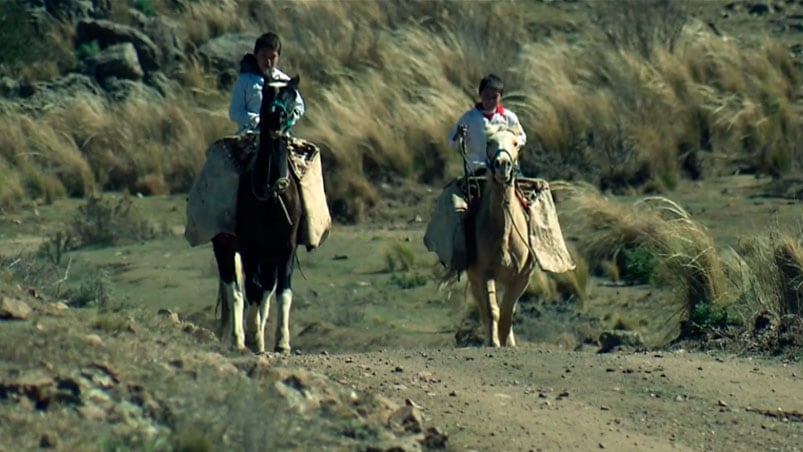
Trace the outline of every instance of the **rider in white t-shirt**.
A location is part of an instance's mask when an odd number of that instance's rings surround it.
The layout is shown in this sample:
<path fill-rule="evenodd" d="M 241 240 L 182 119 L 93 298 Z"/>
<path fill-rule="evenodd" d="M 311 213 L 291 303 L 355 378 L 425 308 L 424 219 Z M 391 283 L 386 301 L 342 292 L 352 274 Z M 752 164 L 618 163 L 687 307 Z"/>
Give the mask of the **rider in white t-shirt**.
<path fill-rule="evenodd" d="M 520 132 L 519 136 L 522 147 L 526 141 L 526 135 L 519 122 L 517 115 L 502 105 L 501 101 L 504 88 L 504 84 L 500 77 L 494 74 L 489 74 L 481 80 L 478 91 L 481 100 L 472 108 L 465 112 L 451 128 L 447 136 L 447 140 L 452 147 L 457 149 L 459 141 L 459 132 L 464 131 L 468 168 L 469 173 L 475 173 L 478 169 L 485 168 L 487 163 L 486 147 L 487 141 L 485 130 L 486 124 L 505 124 L 510 127 L 517 127 Z"/>

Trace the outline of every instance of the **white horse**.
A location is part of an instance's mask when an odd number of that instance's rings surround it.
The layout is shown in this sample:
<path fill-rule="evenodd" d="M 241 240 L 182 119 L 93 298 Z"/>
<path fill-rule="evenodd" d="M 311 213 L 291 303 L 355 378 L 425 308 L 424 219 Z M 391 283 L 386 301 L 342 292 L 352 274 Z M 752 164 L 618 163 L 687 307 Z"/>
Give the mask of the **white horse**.
<path fill-rule="evenodd" d="M 469 217 L 468 237 L 470 256 L 466 272 L 474 299 L 478 302 L 480 318 L 487 331 L 487 345 L 495 347 L 516 345 L 512 325 L 512 317 L 516 303 L 525 290 L 537 262 L 528 240 L 528 220 L 523 206 L 516 194 L 516 174 L 518 170 L 518 158 L 521 144 L 515 132 L 503 125 L 486 127 L 488 167 L 485 184 L 481 196 Z M 505 288 L 500 305 L 497 295 L 497 284 Z"/>

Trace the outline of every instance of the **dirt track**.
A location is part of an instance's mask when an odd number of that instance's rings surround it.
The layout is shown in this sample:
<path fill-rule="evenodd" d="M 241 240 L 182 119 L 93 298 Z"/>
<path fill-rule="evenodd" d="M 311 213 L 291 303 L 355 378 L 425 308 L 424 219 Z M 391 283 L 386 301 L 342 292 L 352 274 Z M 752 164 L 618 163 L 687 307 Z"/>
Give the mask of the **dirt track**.
<path fill-rule="evenodd" d="M 363 391 L 379 392 L 396 401 L 410 400 L 422 409 L 426 425 L 436 426 L 448 435 L 448 448 L 455 450 L 666 450 L 800 450 L 803 443 L 803 368 L 800 364 L 684 352 L 598 354 L 592 351 L 571 352 L 545 345 L 526 344 L 516 349 L 469 348 L 408 351 L 389 350 L 376 353 L 298 356 L 277 359 L 319 372 Z"/>

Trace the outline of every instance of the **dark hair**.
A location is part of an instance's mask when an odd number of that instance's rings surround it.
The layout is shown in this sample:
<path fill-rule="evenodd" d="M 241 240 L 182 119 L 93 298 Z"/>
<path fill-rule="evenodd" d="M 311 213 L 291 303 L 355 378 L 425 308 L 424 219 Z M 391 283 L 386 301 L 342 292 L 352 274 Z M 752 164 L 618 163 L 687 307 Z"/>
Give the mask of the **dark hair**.
<path fill-rule="evenodd" d="M 253 54 L 257 54 L 261 49 L 266 48 L 276 50 L 277 54 L 281 54 L 282 43 L 280 37 L 276 33 L 270 32 L 262 35 L 255 41 Z"/>
<path fill-rule="evenodd" d="M 501 94 L 504 89 L 504 83 L 500 77 L 496 75 L 491 73 L 484 77 L 480 82 L 478 93 L 481 94 L 484 89 L 489 88 L 497 90 Z"/>

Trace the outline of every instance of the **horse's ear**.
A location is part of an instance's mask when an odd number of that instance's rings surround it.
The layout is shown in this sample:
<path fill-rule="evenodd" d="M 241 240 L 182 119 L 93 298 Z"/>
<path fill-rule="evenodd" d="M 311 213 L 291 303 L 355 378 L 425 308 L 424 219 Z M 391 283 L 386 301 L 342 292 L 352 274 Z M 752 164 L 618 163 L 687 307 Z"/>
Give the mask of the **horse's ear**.
<path fill-rule="evenodd" d="M 490 137 L 492 136 L 502 129 L 503 125 L 497 124 L 489 124 L 491 123 L 487 124 L 486 125 L 485 129 L 486 137 Z"/>
<path fill-rule="evenodd" d="M 300 81 L 300 75 L 296 75 L 290 79 L 289 84 L 295 87 L 296 87 L 299 85 Z"/>

